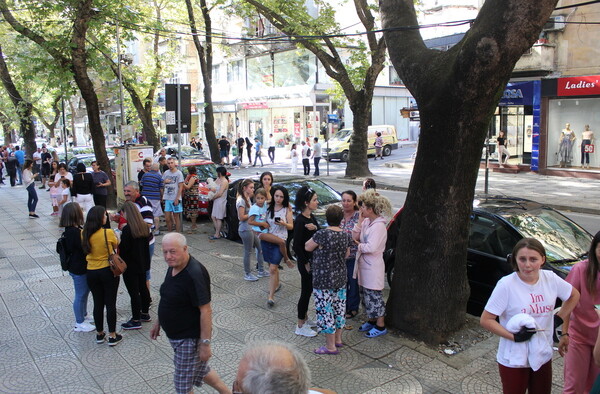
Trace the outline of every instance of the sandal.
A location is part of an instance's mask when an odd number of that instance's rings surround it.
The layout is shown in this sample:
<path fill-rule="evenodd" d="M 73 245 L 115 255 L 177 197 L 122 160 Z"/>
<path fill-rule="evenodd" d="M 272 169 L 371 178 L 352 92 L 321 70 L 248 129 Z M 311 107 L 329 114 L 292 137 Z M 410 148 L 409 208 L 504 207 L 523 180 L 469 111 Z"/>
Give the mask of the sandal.
<path fill-rule="evenodd" d="M 387 329 L 379 330 L 375 327 L 374 327 L 366 333 L 365 334 L 364 336 L 368 338 L 374 338 L 383 335 L 387 334 Z"/>
<path fill-rule="evenodd" d="M 221 239 L 221 237 L 209 236 L 209 240 L 216 240 Z"/>
<path fill-rule="evenodd" d="M 339 350 L 331 351 L 325 347 L 327 346 L 321 346 L 321 347 L 314 350 L 315 355 L 316 354 L 323 355 L 335 355 L 339 354 Z"/>
<path fill-rule="evenodd" d="M 350 311 L 345 314 L 345 318 L 347 319 L 351 319 L 357 316 L 358 315 L 358 311 L 354 310 L 355 311 Z"/>
<path fill-rule="evenodd" d="M 360 326 L 359 331 L 363 332 L 368 331 L 369 331 L 375 327 L 375 324 L 368 321 L 367 321 Z"/>
<path fill-rule="evenodd" d="M 336 348 L 340 348 L 344 347 L 344 344 L 342 343 L 336 343 L 335 346 Z"/>

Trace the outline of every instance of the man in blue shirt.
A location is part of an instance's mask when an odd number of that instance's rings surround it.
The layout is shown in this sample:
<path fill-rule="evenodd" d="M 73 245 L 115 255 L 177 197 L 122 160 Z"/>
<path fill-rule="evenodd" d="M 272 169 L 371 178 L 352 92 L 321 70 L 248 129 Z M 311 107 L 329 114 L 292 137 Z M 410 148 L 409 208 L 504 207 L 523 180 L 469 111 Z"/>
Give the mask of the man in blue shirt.
<path fill-rule="evenodd" d="M 20 150 L 20 146 L 16 146 L 15 149 L 15 156 L 17 159 L 18 163 L 17 170 L 18 180 L 18 185 L 22 185 L 22 169 L 24 164 L 25 158 L 25 154 L 23 150 Z"/>
<path fill-rule="evenodd" d="M 256 139 L 255 137 L 255 145 L 254 143 L 255 151 L 255 158 L 253 167 L 257 166 L 256 165 L 257 160 L 260 159 L 261 165 L 262 168 L 264 165 L 262 160 L 261 153 L 262 144 L 257 137 Z"/>

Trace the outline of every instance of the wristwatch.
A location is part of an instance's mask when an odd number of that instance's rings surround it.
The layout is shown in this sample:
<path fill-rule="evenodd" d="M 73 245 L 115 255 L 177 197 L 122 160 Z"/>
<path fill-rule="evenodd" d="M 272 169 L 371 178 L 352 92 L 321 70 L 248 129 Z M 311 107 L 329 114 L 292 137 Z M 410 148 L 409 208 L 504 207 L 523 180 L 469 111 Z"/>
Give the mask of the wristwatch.
<path fill-rule="evenodd" d="M 209 339 L 201 339 L 201 344 L 209 345 L 211 344 L 211 340 Z"/>

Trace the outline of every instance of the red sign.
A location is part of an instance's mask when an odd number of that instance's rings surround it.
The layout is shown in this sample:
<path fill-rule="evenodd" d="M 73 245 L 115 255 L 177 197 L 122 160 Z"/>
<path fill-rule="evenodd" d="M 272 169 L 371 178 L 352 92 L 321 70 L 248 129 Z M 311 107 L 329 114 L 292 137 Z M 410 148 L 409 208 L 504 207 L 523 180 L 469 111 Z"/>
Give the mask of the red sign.
<path fill-rule="evenodd" d="M 242 109 L 267 109 L 268 107 L 267 103 L 265 102 L 247 102 L 245 103 L 241 103 Z"/>
<path fill-rule="evenodd" d="M 582 76 L 580 77 L 559 78 L 557 90 L 558 96 L 577 96 L 600 95 L 600 76 Z"/>

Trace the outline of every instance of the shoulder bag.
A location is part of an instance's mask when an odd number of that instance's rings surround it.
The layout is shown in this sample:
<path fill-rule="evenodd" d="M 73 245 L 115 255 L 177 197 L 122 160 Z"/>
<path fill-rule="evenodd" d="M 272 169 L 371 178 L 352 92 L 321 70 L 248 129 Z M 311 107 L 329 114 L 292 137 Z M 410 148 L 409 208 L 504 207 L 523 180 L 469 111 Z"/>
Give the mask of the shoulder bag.
<path fill-rule="evenodd" d="M 108 256 L 109 267 L 113 273 L 114 277 L 118 277 L 126 271 L 127 267 L 126 263 L 120 256 L 120 255 L 113 250 L 111 254 L 107 239 L 106 230 L 104 228 L 104 234 Z"/>

